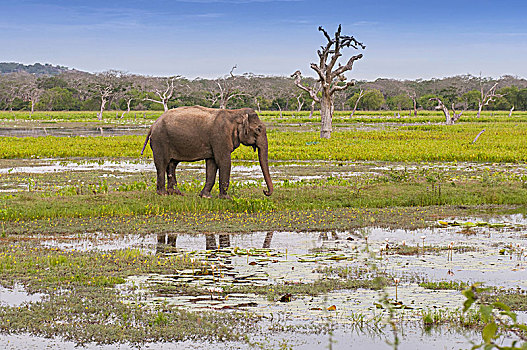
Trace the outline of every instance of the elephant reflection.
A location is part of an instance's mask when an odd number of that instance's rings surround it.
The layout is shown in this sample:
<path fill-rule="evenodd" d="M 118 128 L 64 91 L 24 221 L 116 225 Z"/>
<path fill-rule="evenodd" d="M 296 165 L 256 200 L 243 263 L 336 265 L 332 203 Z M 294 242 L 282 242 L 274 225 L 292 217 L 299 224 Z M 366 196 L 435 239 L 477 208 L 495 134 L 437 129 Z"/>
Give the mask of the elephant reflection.
<path fill-rule="evenodd" d="M 319 236 L 319 240 L 326 241 L 330 240 L 329 239 L 329 237 L 328 232 L 320 232 Z M 333 241 L 334 240 L 338 240 L 340 239 L 337 233 L 335 232 L 330 232 Z"/>
<path fill-rule="evenodd" d="M 231 246 L 230 237 L 232 237 L 228 234 L 219 234 L 217 243 L 215 235 L 211 234 L 205 234 L 205 250 L 214 250 L 226 248 Z M 157 237 L 157 253 L 165 252 L 165 246 L 177 247 L 177 234 L 159 234 Z M 262 248 L 270 248 L 273 236 L 273 232 L 267 232 L 266 236 L 265 236 Z"/>

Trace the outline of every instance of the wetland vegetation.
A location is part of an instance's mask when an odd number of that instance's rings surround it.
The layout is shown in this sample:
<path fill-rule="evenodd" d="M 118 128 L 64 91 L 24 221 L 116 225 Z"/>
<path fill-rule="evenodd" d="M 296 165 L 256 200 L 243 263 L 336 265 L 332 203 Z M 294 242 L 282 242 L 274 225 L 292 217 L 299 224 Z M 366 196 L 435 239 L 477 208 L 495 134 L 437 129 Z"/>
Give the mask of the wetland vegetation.
<path fill-rule="evenodd" d="M 255 153 L 246 146 L 233 152 L 232 200 L 219 200 L 216 188 L 212 199 L 198 198 L 205 177 L 203 163 L 182 164 L 178 169 L 179 187 L 186 196 L 159 196 L 155 194 L 155 173 L 149 149 L 143 158 L 139 155 L 147 128 L 160 113 L 148 112 L 117 119 L 112 112 L 101 121 L 87 112 L 35 112 L 31 118 L 20 111 L 0 114 L 1 128 L 91 128 L 136 125 L 129 135 L 105 137 L 86 136 L 0 137 L 0 288 L 0 331 L 4 334 L 26 334 L 70 340 L 78 344 L 134 344 L 191 341 L 196 347 L 219 341 L 239 348 L 301 347 L 310 341 L 308 333 L 320 334 L 320 346 L 346 339 L 352 332 L 380 334 L 382 341 L 393 341 L 395 328 L 401 342 L 430 341 L 430 326 L 440 333 L 450 326 L 468 349 L 470 342 L 506 344 L 525 338 L 525 328 L 503 324 L 489 312 L 489 307 L 524 321 L 527 304 L 525 277 L 527 228 L 526 210 L 527 198 L 527 114 L 485 113 L 479 119 L 470 113 L 454 126 L 442 125 L 443 117 L 430 111 L 418 117 L 394 117 L 394 112 L 336 113 L 332 139 L 318 139 L 319 117 L 309 118 L 307 113 L 261 112 L 262 119 L 268 124 L 270 170 L 276 188 L 273 196 L 266 199 Z M 9 294 L 18 289 L 39 299 L 23 302 L 8 302 Z M 476 282 L 487 288 L 474 294 L 464 293 Z M 465 299 L 481 306 L 463 311 Z M 482 129 L 486 130 L 474 144 L 473 139 Z"/>

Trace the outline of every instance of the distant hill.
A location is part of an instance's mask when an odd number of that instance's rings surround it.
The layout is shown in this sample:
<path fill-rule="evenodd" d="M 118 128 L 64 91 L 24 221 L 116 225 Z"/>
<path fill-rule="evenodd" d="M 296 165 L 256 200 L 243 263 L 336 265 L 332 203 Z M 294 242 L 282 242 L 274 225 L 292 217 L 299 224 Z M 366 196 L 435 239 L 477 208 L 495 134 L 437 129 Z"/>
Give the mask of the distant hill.
<path fill-rule="evenodd" d="M 0 62 L 0 74 L 4 74 L 16 72 L 24 71 L 31 74 L 40 75 L 57 75 L 70 70 L 66 67 L 62 66 L 54 66 L 50 64 L 46 63 L 46 64 L 37 63 L 30 65 L 26 65 L 18 63 L 12 62 Z"/>

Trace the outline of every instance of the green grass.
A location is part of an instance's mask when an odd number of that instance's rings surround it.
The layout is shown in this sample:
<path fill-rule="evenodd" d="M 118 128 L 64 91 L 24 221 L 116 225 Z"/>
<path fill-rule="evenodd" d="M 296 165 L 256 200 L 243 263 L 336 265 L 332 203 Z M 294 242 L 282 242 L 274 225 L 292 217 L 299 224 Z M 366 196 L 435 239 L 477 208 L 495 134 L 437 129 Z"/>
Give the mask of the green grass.
<path fill-rule="evenodd" d="M 192 263 L 188 260 L 184 260 L 145 254 L 137 250 L 119 250 L 105 253 L 96 251 L 89 252 L 69 251 L 62 251 L 58 249 L 34 248 L 27 244 L 17 244 L 13 245 L 0 245 L 0 284 L 5 285 L 13 285 L 15 281 L 29 286 L 31 291 L 42 291 L 49 292 L 60 286 L 67 286 L 68 288 L 93 286 L 102 288 L 111 287 L 124 282 L 124 278 L 130 275 L 138 274 L 168 272 L 190 267 Z"/>
<path fill-rule="evenodd" d="M 320 160 L 355 161 L 359 160 L 401 162 L 458 161 L 481 162 L 527 162 L 527 154 L 524 150 L 524 145 L 527 138 L 527 124 L 501 123 L 478 124 L 473 123 L 450 126 L 443 125 L 402 127 L 397 130 L 344 131 L 334 132 L 331 139 L 320 139 L 317 132 L 285 132 L 273 130 L 268 131 L 270 160 Z M 4 137 L 0 138 L 0 158 L 65 158 L 72 157 L 111 158 L 116 157 L 139 158 L 145 136 L 132 136 L 100 137 L 56 137 L 22 138 Z M 232 155 L 233 160 L 257 160 L 257 155 L 248 147 L 241 146 Z M 484 127 L 486 131 L 474 145 L 471 142 Z M 144 157 L 152 158 L 151 149 L 147 147 Z"/>
<path fill-rule="evenodd" d="M 150 188 L 139 191 L 124 191 L 108 190 L 86 194 L 61 195 L 60 191 L 56 193 L 34 191 L 7 195 L 0 198 L 0 221 L 10 221 L 49 218 L 68 218 L 149 215 L 162 215 L 172 213 L 226 212 L 233 213 L 267 213 L 271 215 L 276 212 L 322 209 L 365 208 L 420 207 L 438 205 L 465 205 L 469 206 L 484 205 L 527 205 L 527 189 L 519 182 L 487 184 L 472 182 L 443 185 L 440 193 L 428 183 L 419 181 L 404 183 L 380 182 L 371 184 L 357 192 L 351 191 L 349 186 L 324 185 L 323 179 L 320 185 L 308 185 L 283 188 L 277 185 L 272 197 L 264 197 L 259 187 L 241 187 L 232 191 L 233 200 L 203 199 L 197 196 L 200 186 L 195 188 L 185 196 L 159 196 Z"/>
<path fill-rule="evenodd" d="M 494 288 L 489 291 L 482 294 L 481 297 L 481 302 L 487 304 L 496 302 L 500 302 L 505 304 L 515 311 L 527 311 L 527 293 L 523 290 L 503 290 L 496 288 Z"/>
<path fill-rule="evenodd" d="M 419 286 L 425 288 L 425 289 L 440 290 L 458 290 L 460 291 L 466 289 L 469 285 L 468 283 L 455 281 L 440 281 L 438 282 L 423 282 L 419 283 Z"/>

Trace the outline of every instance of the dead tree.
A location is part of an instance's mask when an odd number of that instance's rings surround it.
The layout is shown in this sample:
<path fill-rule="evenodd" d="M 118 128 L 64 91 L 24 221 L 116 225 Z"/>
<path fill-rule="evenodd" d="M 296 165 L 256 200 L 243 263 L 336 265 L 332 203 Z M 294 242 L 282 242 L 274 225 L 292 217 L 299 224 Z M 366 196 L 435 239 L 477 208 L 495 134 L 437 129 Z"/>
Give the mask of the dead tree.
<path fill-rule="evenodd" d="M 31 104 L 29 117 L 31 118 L 34 111 L 35 105 L 38 101 L 43 92 L 43 89 L 39 88 L 36 75 L 31 74 L 23 71 L 21 72 L 12 73 L 16 80 L 13 84 L 13 89 L 14 97 L 18 97 L 24 101 L 29 101 Z"/>
<path fill-rule="evenodd" d="M 513 106 L 515 105 L 513 105 L 509 112 L 508 118 L 509 117 L 510 118 L 511 117 L 515 107 Z"/>
<path fill-rule="evenodd" d="M 475 144 L 478 139 L 486 130 L 487 129 L 482 129 L 484 130 L 480 131 L 472 142 L 472 144 Z"/>
<path fill-rule="evenodd" d="M 362 54 L 352 56 L 345 65 L 340 65 L 335 69 L 338 59 L 342 56 L 341 49 L 348 47 L 365 49 L 365 46 L 359 42 L 352 36 L 341 35 L 341 25 L 339 25 L 334 37 L 332 39 L 327 32 L 321 27 L 318 28 L 324 35 L 327 40 L 327 44 L 317 51 L 320 60 L 318 64 L 312 63 L 309 65 L 317 74 L 321 87 L 319 100 L 321 111 L 321 138 L 330 138 L 332 129 L 332 119 L 334 108 L 334 101 L 333 96 L 336 91 L 344 90 L 353 85 L 354 81 L 344 83 L 346 80 L 344 73 L 351 70 L 355 61 L 362 58 Z M 291 75 L 295 78 L 295 84 L 300 88 L 309 93 L 312 98 L 317 95 L 312 88 L 304 86 L 300 83 L 301 77 L 300 70 Z"/>
<path fill-rule="evenodd" d="M 354 107 L 351 114 L 350 113 L 350 118 L 352 118 L 357 109 L 360 99 L 365 95 L 365 91 L 361 88 L 359 92 L 359 94 L 356 101 L 354 105 Z"/>
<path fill-rule="evenodd" d="M 499 97 L 503 97 L 505 95 L 496 93 L 496 89 L 499 83 L 495 83 L 486 93 L 484 93 L 483 86 L 481 84 L 480 92 L 481 96 L 478 99 L 478 109 L 477 116 L 479 119 L 483 106 L 487 105 L 494 100 Z"/>
<path fill-rule="evenodd" d="M 100 99 L 100 110 L 97 116 L 99 120 L 102 120 L 104 111 L 107 103 L 114 94 L 118 93 L 123 91 L 123 77 L 126 75 L 123 72 L 115 70 L 110 70 L 95 74 L 94 81 L 90 84 L 90 88 Z"/>
<path fill-rule="evenodd" d="M 13 103 L 16 98 L 21 96 L 21 91 L 24 90 L 19 78 L 17 77 L 22 73 L 16 72 L 3 75 L 4 74 L 0 74 L 0 102 L 5 102 L 5 107 L 12 111 Z"/>
<path fill-rule="evenodd" d="M 125 97 L 127 102 L 127 108 L 126 110 L 122 112 L 121 119 L 123 118 L 125 114 L 129 114 L 130 112 L 131 107 L 131 103 L 135 98 L 136 97 L 132 96 L 129 95 Z"/>
<path fill-rule="evenodd" d="M 296 96 L 295 96 L 297 100 L 297 112 L 300 112 L 302 108 L 304 103 L 304 99 L 302 97 L 302 93 L 300 94 Z"/>
<path fill-rule="evenodd" d="M 237 83 L 241 76 L 236 76 L 232 73 L 238 66 L 234 65 L 228 75 L 215 80 L 217 90 L 211 91 L 212 101 L 212 105 L 218 103 L 220 109 L 226 109 L 229 101 L 234 98 L 240 96 L 244 96 L 248 94 L 240 91 L 242 87 Z"/>
<path fill-rule="evenodd" d="M 144 98 L 144 100 L 150 101 L 156 103 L 162 104 L 165 112 L 168 111 L 168 103 L 170 99 L 173 96 L 175 88 L 174 83 L 175 85 L 175 80 L 179 78 L 179 76 L 174 76 L 170 77 L 167 77 L 165 81 L 166 87 L 162 88 L 154 88 L 152 92 L 160 99 Z"/>
<path fill-rule="evenodd" d="M 409 91 L 407 94 L 408 96 L 412 101 L 413 102 L 414 116 L 415 118 L 417 115 L 417 105 L 416 96 L 415 92 L 410 93 Z"/>
<path fill-rule="evenodd" d="M 452 113 L 453 113 L 452 117 L 448 109 L 441 100 L 442 99 L 436 98 L 430 98 L 429 101 L 437 101 L 439 105 L 435 108 L 438 110 L 442 110 L 444 114 L 446 119 L 445 123 L 448 125 L 452 125 L 459 120 L 463 112 L 462 110 L 459 114 L 456 112 L 454 103 L 452 103 Z"/>

